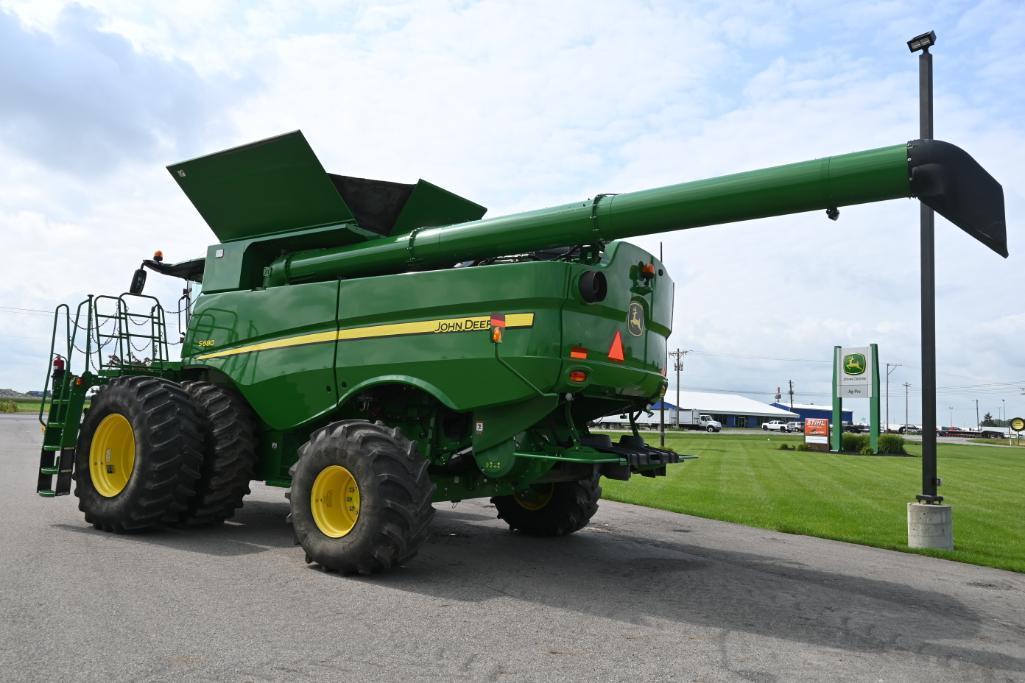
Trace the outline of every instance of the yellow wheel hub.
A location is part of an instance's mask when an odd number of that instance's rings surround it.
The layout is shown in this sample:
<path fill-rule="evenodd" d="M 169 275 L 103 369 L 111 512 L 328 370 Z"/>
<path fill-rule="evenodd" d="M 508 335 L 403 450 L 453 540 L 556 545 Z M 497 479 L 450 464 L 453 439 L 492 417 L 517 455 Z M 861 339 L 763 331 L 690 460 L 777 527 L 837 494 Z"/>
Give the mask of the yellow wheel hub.
<path fill-rule="evenodd" d="M 520 506 L 529 511 L 536 511 L 545 507 L 551 500 L 554 494 L 554 484 L 550 484 L 546 486 L 533 487 L 524 491 L 514 493 L 513 498 Z"/>
<path fill-rule="evenodd" d="M 136 446 L 133 429 L 129 421 L 122 414 L 112 413 L 103 418 L 94 432 L 90 446 L 89 467 L 90 477 L 94 487 L 100 495 L 110 498 L 119 495 L 126 487 L 134 470 Z"/>
<path fill-rule="evenodd" d="M 360 509 L 360 493 L 358 484 L 349 470 L 339 465 L 332 465 L 323 469 L 316 477 L 311 492 L 311 510 L 314 521 L 321 532 L 330 538 L 341 538 L 350 533 L 358 521 Z"/>

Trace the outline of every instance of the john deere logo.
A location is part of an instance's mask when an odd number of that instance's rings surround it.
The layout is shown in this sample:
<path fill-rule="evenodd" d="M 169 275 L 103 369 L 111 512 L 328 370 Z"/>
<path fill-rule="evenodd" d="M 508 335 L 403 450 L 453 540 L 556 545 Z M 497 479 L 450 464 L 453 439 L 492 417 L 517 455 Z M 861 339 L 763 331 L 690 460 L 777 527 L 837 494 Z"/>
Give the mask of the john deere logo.
<path fill-rule="evenodd" d="M 637 302 L 631 302 L 628 309 L 628 315 L 627 320 L 629 333 L 635 336 L 641 336 L 644 329 L 644 313 L 642 305 Z"/>
<path fill-rule="evenodd" d="M 1025 419 L 1019 417 L 1015 417 L 1010 422 L 1010 426 L 1014 431 L 1019 432 L 1025 431 Z"/>
<path fill-rule="evenodd" d="M 846 355 L 843 360 L 843 365 L 844 373 L 848 375 L 861 375 L 865 373 L 867 366 L 865 355 L 858 353 Z"/>

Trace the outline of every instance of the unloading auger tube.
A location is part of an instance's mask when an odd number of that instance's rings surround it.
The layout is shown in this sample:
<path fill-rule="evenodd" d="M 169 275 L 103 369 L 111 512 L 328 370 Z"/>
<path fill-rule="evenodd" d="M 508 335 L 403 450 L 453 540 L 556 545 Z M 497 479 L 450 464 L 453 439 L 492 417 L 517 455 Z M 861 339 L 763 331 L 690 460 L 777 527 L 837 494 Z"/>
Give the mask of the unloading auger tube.
<path fill-rule="evenodd" d="M 461 261 L 488 258 L 576 244 L 594 244 L 622 238 L 822 209 L 834 218 L 839 207 L 915 196 L 1003 257 L 1007 256 L 1002 187 L 969 155 L 955 145 L 935 140 L 916 140 L 904 144 L 623 194 L 599 195 L 591 200 L 496 218 L 415 230 L 405 235 L 376 239 L 343 247 L 298 251 L 278 258 L 265 271 L 265 286 L 329 278 L 379 274 L 442 267 Z"/>

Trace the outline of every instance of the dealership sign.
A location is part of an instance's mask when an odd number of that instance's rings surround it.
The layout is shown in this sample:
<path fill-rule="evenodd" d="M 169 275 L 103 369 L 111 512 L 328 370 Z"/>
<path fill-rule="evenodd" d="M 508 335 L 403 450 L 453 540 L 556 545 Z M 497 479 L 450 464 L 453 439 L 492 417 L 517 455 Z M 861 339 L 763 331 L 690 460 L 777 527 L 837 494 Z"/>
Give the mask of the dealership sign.
<path fill-rule="evenodd" d="M 874 372 L 875 364 L 873 356 L 874 347 L 870 346 L 863 347 L 847 347 L 839 348 L 837 362 L 835 363 L 837 375 L 836 379 L 837 397 L 844 398 L 869 398 L 873 397 Z"/>
<path fill-rule="evenodd" d="M 869 399 L 869 446 L 873 452 L 878 453 L 878 443 L 880 432 L 880 397 L 878 351 L 877 343 L 865 346 L 853 347 L 835 346 L 833 360 L 832 424 L 829 429 L 829 447 L 832 452 L 841 452 L 843 444 L 843 403 L 845 399 Z"/>

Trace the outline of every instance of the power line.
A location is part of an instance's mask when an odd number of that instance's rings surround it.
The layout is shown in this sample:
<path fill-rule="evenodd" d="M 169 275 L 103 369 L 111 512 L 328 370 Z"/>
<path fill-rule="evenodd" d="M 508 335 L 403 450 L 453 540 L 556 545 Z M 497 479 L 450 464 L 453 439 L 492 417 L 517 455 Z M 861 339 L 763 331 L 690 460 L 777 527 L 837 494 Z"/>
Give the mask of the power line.
<path fill-rule="evenodd" d="M 784 358 L 757 356 L 752 356 L 737 354 L 723 354 L 700 351 L 692 351 L 693 353 L 705 356 L 752 360 L 758 360 L 782 362 L 807 363 L 826 364 L 832 364 L 831 360 L 808 359 L 792 358 Z"/>
<path fill-rule="evenodd" d="M 54 311 L 50 310 L 27 308 L 8 306 L 4 306 L 0 305 L 0 311 L 16 313 L 33 314 L 38 314 L 53 315 Z"/>

